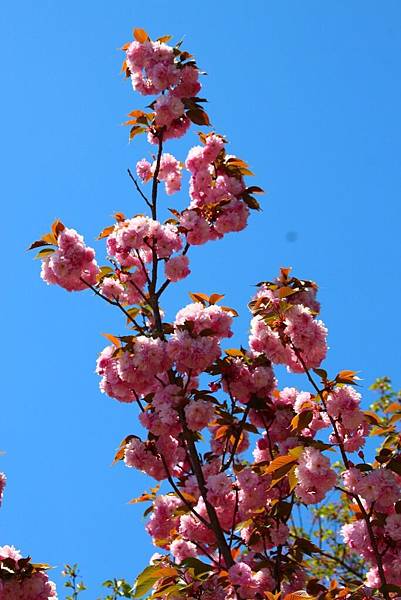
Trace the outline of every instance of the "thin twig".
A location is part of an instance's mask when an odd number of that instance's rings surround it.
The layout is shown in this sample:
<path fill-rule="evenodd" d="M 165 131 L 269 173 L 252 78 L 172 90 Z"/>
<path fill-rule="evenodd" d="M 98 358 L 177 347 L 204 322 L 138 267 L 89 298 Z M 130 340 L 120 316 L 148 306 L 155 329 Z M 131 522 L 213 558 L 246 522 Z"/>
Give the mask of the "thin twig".
<path fill-rule="evenodd" d="M 122 311 L 129 321 L 133 323 L 138 330 L 142 333 L 145 333 L 145 329 L 137 322 L 121 304 L 118 300 L 112 300 L 104 295 L 95 287 L 89 283 L 81 277 L 80 280 L 98 296 L 105 301 L 110 304 L 117 307 Z"/>
<path fill-rule="evenodd" d="M 150 209 L 151 208 L 153 207 L 145 195 L 140 188 L 130 169 L 128 167 L 127 171 L 129 176 L 132 180 L 138 192 L 144 200 Z"/>
<path fill-rule="evenodd" d="M 163 454 L 159 451 L 160 456 L 169 482 L 173 489 L 188 509 L 195 515 L 197 519 L 210 529 L 212 529 L 211 524 L 208 522 L 195 510 L 182 493 L 176 484 L 169 470 L 167 463 Z"/>
<path fill-rule="evenodd" d="M 233 461 L 238 447 L 243 430 L 245 424 L 251 407 L 247 405 L 244 412 L 241 420 L 238 426 L 238 429 L 228 462 L 222 467 L 222 472 L 228 469 Z"/>
<path fill-rule="evenodd" d="M 376 562 L 378 568 L 378 572 L 383 590 L 382 593 L 386 600 L 390 600 L 389 592 L 386 591 L 385 587 L 387 583 L 382 560 L 378 547 L 377 542 L 369 516 L 360 498 L 357 494 L 352 494 L 365 521 Z M 291 346 L 301 364 L 308 379 L 320 398 L 325 411 L 327 413 L 337 441 L 344 464 L 347 470 L 350 468 L 348 458 L 335 421 L 328 413 L 326 404 L 322 392 L 316 384 L 307 367 L 300 351 L 292 343 Z"/>

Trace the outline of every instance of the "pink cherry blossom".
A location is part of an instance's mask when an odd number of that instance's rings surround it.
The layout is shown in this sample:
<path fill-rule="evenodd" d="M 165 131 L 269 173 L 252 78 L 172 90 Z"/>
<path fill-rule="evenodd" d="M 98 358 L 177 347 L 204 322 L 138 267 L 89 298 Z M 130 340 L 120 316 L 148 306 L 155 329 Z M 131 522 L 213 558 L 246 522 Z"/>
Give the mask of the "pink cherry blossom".
<path fill-rule="evenodd" d="M 5 474 L 4 473 L 0 473 L 0 506 L 1 506 L 3 499 L 4 491 L 6 484 L 7 479 Z"/>
<path fill-rule="evenodd" d="M 192 400 L 185 408 L 185 414 L 187 422 L 188 428 L 194 431 L 199 431 L 208 425 L 209 421 L 211 420 L 214 413 L 214 406 L 210 402 L 202 400 Z"/>
<path fill-rule="evenodd" d="M 330 467 L 330 461 L 318 450 L 312 447 L 307 447 L 303 452 L 295 471 L 298 482 L 296 488 L 296 492 L 301 501 L 307 504 L 314 504 L 320 502 L 328 491 L 336 484 L 336 474 Z"/>
<path fill-rule="evenodd" d="M 171 281 L 176 282 L 181 280 L 188 276 L 191 272 L 189 268 L 189 258 L 185 255 L 180 255 L 182 256 L 173 257 L 166 261 L 165 266 L 165 272 L 166 278 Z"/>
<path fill-rule="evenodd" d="M 69 291 L 78 291 L 86 289 L 90 285 L 95 285 L 99 270 L 95 258 L 95 253 L 93 249 L 85 246 L 83 237 L 74 230 L 65 228 L 59 235 L 58 242 L 58 249 L 42 260 L 41 278 L 49 284 L 57 284 Z"/>
<path fill-rule="evenodd" d="M 180 563 L 187 558 L 197 556 L 199 552 L 196 545 L 189 541 L 177 538 L 170 544 L 170 551 L 171 553 L 178 563 Z"/>

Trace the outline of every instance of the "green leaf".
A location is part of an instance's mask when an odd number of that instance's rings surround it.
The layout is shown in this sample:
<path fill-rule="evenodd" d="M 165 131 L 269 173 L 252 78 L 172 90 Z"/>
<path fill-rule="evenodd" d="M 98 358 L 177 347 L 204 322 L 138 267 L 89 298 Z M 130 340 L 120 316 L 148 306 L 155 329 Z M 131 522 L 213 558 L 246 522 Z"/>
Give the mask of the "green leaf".
<path fill-rule="evenodd" d="M 129 140 L 132 141 L 136 135 L 140 134 L 146 131 L 146 128 L 144 127 L 135 125 L 130 129 Z"/>
<path fill-rule="evenodd" d="M 145 593 L 149 591 L 158 580 L 163 577 L 170 577 L 176 575 L 177 573 L 176 569 L 171 567 L 163 567 L 158 564 L 147 566 L 137 578 L 134 587 L 134 593 L 132 597 L 135 599 L 139 599 L 143 597 Z"/>
<path fill-rule="evenodd" d="M 308 427 L 311 422 L 313 418 L 313 412 L 310 410 L 306 410 L 294 416 L 291 422 L 291 427 L 293 431 L 295 430 L 299 431 L 299 432 Z"/>
<path fill-rule="evenodd" d="M 196 576 L 200 574 L 208 572 L 213 570 L 212 566 L 194 557 L 190 557 L 183 560 L 179 565 L 184 567 L 193 569 Z"/>
<path fill-rule="evenodd" d="M 53 248 L 46 248 L 39 251 L 34 258 L 37 259 L 41 259 L 45 258 L 49 256 L 55 252 L 55 249 Z"/>

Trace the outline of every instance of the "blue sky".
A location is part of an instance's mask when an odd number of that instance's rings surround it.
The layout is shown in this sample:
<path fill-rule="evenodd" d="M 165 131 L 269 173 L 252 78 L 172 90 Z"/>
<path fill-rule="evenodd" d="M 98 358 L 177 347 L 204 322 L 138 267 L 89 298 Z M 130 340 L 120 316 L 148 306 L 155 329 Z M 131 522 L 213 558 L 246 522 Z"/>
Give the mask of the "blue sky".
<path fill-rule="evenodd" d="M 331 373 L 343 369 L 361 370 L 364 391 L 375 377 L 387 373 L 400 388 L 400 274 L 401 4 L 396 0 L 276 1 L 183 3 L 171 0 L 137 1 L 23 0 L 3 3 L 0 42 L 3 91 L 0 97 L 3 142 L 1 147 L 3 214 L 3 382 L 0 448 L 6 451 L 0 464 L 10 480 L 0 519 L 1 543 L 14 544 L 37 560 L 61 567 L 66 562 L 79 562 L 94 599 L 100 580 L 119 575 L 133 580 L 153 551 L 143 527 L 142 508 L 126 504 L 149 483 L 141 474 L 111 464 L 114 449 L 126 434 L 137 432 L 135 410 L 100 394 L 94 368 L 97 354 L 105 344 L 100 332 L 123 332 L 123 320 L 89 294 L 71 294 L 41 283 L 38 264 L 24 251 L 30 242 L 46 231 L 55 216 L 79 230 L 90 244 L 117 209 L 131 215 L 141 209 L 125 171 L 148 151 L 142 140 L 129 145 L 123 122 L 128 111 L 146 104 L 118 74 L 122 57 L 118 48 L 131 37 L 132 27 L 143 27 L 154 37 L 168 33 L 184 40 L 206 73 L 203 91 L 215 129 L 229 137 L 231 150 L 249 162 L 256 175 L 254 182 L 267 190 L 261 213 L 253 214 L 247 231 L 194 250 L 191 257 L 192 276 L 170 290 L 164 305 L 170 316 L 187 301 L 187 291 L 220 292 L 242 315 L 236 322 L 237 343 L 246 342 L 248 322 L 246 305 L 257 281 L 274 277 L 280 266 L 291 265 L 298 276 L 318 281 L 331 350 L 326 364 Z M 196 140 L 194 132 L 169 148 L 181 159 Z M 181 195 L 176 204 L 183 208 L 186 199 Z M 298 387 L 309 389 L 300 376 Z"/>

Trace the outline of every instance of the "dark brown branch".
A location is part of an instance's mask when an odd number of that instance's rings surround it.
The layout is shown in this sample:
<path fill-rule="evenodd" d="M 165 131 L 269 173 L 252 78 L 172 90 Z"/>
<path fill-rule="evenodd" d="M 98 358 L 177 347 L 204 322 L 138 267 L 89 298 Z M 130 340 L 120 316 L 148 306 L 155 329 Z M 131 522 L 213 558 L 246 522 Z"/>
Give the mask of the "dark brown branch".
<path fill-rule="evenodd" d="M 211 525 L 215 535 L 217 545 L 225 561 L 226 568 L 230 568 L 234 563 L 229 546 L 226 540 L 215 509 L 208 500 L 207 495 L 207 489 L 200 461 L 194 440 L 191 433 L 188 429 L 183 409 L 179 409 L 179 414 L 180 420 L 183 430 L 185 440 L 188 451 L 188 455 L 192 469 L 195 475 L 201 495 L 204 501 Z"/>
<path fill-rule="evenodd" d="M 147 280 L 148 284 L 152 283 L 149 277 L 148 271 L 144 262 L 142 258 L 139 250 L 136 250 L 136 253 L 139 260 L 141 264 L 142 268 Z"/>
<path fill-rule="evenodd" d="M 281 561 L 283 545 L 279 545 L 278 547 L 277 545 L 277 552 L 275 564 L 274 568 L 275 574 L 276 583 L 275 592 L 280 592 L 281 590 Z"/>
<path fill-rule="evenodd" d="M 328 559 L 333 561 L 340 565 L 344 568 L 350 573 L 357 577 L 363 582 L 365 581 L 365 580 L 364 576 L 349 565 L 343 560 L 322 550 L 319 547 L 319 550 L 316 549 L 315 552 Z"/>
<path fill-rule="evenodd" d="M 149 302 L 153 309 L 155 325 L 160 337 L 164 339 L 164 335 L 161 316 L 156 291 L 158 272 L 158 259 L 155 245 L 153 242 L 152 251 L 152 269 L 151 280 L 149 284 Z M 158 177 L 160 169 L 161 158 L 163 149 L 163 130 L 160 134 L 158 151 L 152 185 L 152 203 L 151 205 L 152 217 L 155 221 L 157 218 L 157 203 L 158 181 Z"/>

